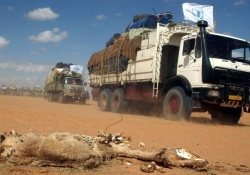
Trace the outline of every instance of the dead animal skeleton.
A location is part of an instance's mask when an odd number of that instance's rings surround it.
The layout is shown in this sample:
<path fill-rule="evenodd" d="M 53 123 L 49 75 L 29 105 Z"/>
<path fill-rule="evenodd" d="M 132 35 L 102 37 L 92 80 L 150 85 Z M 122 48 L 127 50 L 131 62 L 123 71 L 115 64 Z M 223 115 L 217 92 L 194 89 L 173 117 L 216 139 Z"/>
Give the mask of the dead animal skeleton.
<path fill-rule="evenodd" d="M 155 170 L 158 170 L 162 172 L 162 168 L 158 165 L 165 167 L 186 167 L 198 170 L 206 170 L 208 166 L 208 161 L 200 158 L 192 153 L 180 148 L 164 148 L 154 152 L 150 152 L 131 149 L 129 146 L 129 138 L 125 139 L 121 134 L 111 134 L 107 135 L 102 132 L 99 132 L 96 137 L 89 136 L 64 132 L 62 133 L 54 132 L 47 136 L 39 135 L 35 133 L 30 133 L 19 135 L 13 129 L 10 134 L 2 133 L 0 139 L 0 158 L 8 162 L 18 165 L 47 166 L 65 167 L 89 169 L 99 166 L 116 157 L 124 157 L 133 158 L 151 163 L 141 165 L 141 170 L 145 172 L 151 172 Z"/>

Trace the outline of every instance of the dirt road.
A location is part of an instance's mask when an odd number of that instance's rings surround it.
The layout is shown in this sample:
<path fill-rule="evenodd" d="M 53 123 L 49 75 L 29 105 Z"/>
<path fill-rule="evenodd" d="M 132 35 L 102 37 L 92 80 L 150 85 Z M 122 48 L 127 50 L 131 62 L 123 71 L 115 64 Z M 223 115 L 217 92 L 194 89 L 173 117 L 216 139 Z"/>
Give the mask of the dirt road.
<path fill-rule="evenodd" d="M 126 114 L 120 115 L 119 113 L 103 112 L 99 110 L 96 101 L 87 101 L 87 105 L 73 104 L 62 104 L 54 102 L 49 102 L 42 98 L 36 97 L 32 97 L 10 96 L 0 95 L 0 132 L 9 132 L 12 128 L 20 134 L 35 132 L 41 135 L 47 135 L 52 132 L 67 132 L 95 136 L 99 130 L 106 131 L 106 133 L 121 133 L 125 136 L 129 136 L 132 138 L 131 147 L 134 149 L 143 149 L 139 146 L 139 142 L 143 142 L 146 146 L 146 150 L 150 151 L 162 148 L 184 148 L 209 161 L 210 167 L 208 172 L 195 172 L 190 169 L 173 168 L 173 169 L 164 168 L 167 174 L 207 174 L 246 174 L 250 173 L 250 114 L 244 113 L 238 125 L 234 126 L 222 125 L 216 125 L 212 123 L 210 116 L 206 113 L 193 113 L 189 121 L 170 121 L 163 118 L 152 116 Z M 61 168 L 40 167 L 42 168 L 7 165 L 0 158 L 0 174 L 98 174 L 146 174 L 140 171 L 140 167 L 141 161 L 134 160 L 130 160 L 131 164 L 127 164 L 123 159 L 123 161 L 115 159 L 109 163 L 94 170 L 76 170 Z M 152 174 L 162 174 L 157 171 Z"/>

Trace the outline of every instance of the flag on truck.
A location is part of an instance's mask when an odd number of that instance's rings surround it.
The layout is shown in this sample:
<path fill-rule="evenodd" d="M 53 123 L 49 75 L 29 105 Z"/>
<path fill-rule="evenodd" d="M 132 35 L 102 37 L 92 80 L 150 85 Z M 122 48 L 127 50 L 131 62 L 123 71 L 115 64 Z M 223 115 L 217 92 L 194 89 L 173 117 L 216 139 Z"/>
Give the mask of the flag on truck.
<path fill-rule="evenodd" d="M 201 5 L 194 3 L 183 3 L 182 6 L 184 15 L 184 19 L 187 20 L 194 22 L 198 22 L 200 20 L 206 20 L 210 26 L 214 29 L 213 9 L 213 6 L 207 5 Z"/>
<path fill-rule="evenodd" d="M 70 65 L 70 71 L 75 73 L 82 74 L 83 72 L 83 66 L 81 65 Z"/>

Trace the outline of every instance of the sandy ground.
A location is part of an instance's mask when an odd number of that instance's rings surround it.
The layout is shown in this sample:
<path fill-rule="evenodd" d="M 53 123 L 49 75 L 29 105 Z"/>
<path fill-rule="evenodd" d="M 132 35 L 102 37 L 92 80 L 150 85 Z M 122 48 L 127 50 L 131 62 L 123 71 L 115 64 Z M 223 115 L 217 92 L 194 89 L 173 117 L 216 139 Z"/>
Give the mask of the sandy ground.
<path fill-rule="evenodd" d="M 208 172 L 196 172 L 191 169 L 175 168 L 171 169 L 165 168 L 166 174 L 176 175 L 183 174 L 211 175 L 222 174 L 250 174 L 250 114 L 244 113 L 238 125 L 233 126 L 213 124 L 208 113 L 193 113 L 189 121 L 170 121 L 160 117 L 152 116 L 147 116 L 140 114 L 123 114 L 100 111 L 96 101 L 87 101 L 87 105 L 73 104 L 62 104 L 54 102 L 49 102 L 42 98 L 36 97 L 32 97 L 10 96 L 0 95 L 0 132 L 9 132 L 12 128 L 20 134 L 35 132 L 41 135 L 47 135 L 53 132 L 67 132 L 95 136 L 99 130 L 106 131 L 106 133 L 121 133 L 125 136 L 129 136 L 132 138 L 131 147 L 134 149 L 143 149 L 139 146 L 139 142 L 143 142 L 146 146 L 146 150 L 150 151 L 162 148 L 183 148 L 209 161 L 210 167 Z M 94 175 L 99 174 L 118 174 L 122 175 L 129 174 L 146 174 L 141 171 L 140 166 L 143 162 L 136 160 L 114 159 L 105 165 L 93 170 L 76 170 L 67 168 L 15 166 L 4 162 L 0 160 L 0 174 L 90 174 Z M 151 174 L 162 174 L 156 171 Z"/>

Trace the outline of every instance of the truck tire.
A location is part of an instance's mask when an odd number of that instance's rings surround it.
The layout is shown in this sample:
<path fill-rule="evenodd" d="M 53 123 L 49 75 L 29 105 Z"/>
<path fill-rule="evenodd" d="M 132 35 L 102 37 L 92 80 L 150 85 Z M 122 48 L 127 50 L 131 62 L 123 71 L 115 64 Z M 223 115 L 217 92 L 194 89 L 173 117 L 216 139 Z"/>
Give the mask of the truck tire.
<path fill-rule="evenodd" d="M 63 104 L 66 103 L 66 95 L 65 97 L 63 92 L 60 93 L 59 102 Z"/>
<path fill-rule="evenodd" d="M 126 112 L 127 108 L 127 103 L 124 98 L 124 93 L 123 89 L 119 88 L 117 88 L 113 93 L 111 99 L 111 111 L 114 112 Z"/>
<path fill-rule="evenodd" d="M 217 108 L 213 110 L 210 110 L 211 117 L 213 122 L 215 123 L 222 124 L 237 124 L 240 119 L 242 115 L 242 108 L 240 107 L 236 108 L 232 108 L 220 107 L 219 109 Z"/>
<path fill-rule="evenodd" d="M 43 97 L 45 99 L 47 99 L 47 93 L 45 94 L 44 92 Z M 26 94 L 23 94 L 23 96 L 26 96 Z"/>
<path fill-rule="evenodd" d="M 109 111 L 110 109 L 110 104 L 112 92 L 110 89 L 104 89 L 101 93 L 99 97 L 99 106 L 100 110 L 105 111 Z"/>
<path fill-rule="evenodd" d="M 181 87 L 174 87 L 170 89 L 165 96 L 163 104 L 163 111 L 164 115 L 167 119 L 174 120 L 178 120 L 182 119 L 182 118 L 186 120 L 189 119 L 192 111 L 191 101 L 191 97 L 187 96 L 184 91 Z"/>
<path fill-rule="evenodd" d="M 86 104 L 86 97 L 81 99 L 80 99 L 79 103 L 80 101 L 80 104 L 84 104 L 82 105 Z"/>
<path fill-rule="evenodd" d="M 52 93 L 48 93 L 47 95 L 47 99 L 50 103 L 51 102 L 53 101 L 53 97 Z"/>

